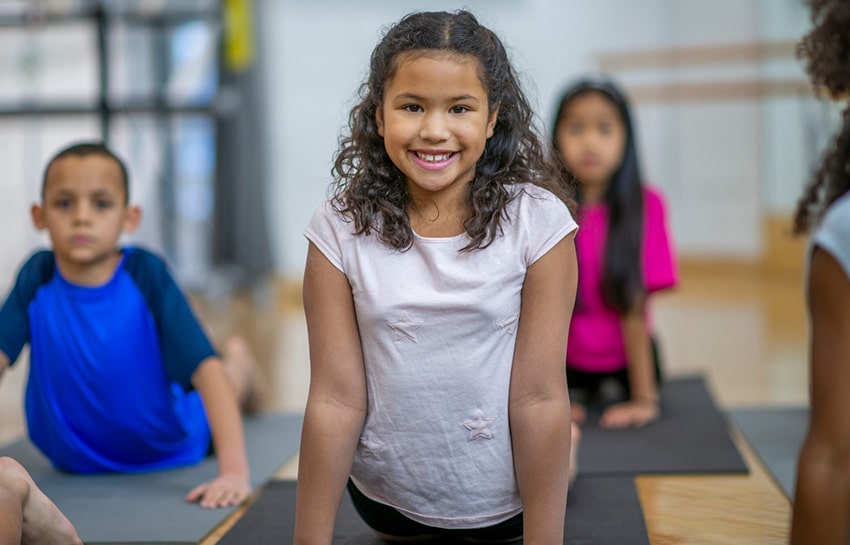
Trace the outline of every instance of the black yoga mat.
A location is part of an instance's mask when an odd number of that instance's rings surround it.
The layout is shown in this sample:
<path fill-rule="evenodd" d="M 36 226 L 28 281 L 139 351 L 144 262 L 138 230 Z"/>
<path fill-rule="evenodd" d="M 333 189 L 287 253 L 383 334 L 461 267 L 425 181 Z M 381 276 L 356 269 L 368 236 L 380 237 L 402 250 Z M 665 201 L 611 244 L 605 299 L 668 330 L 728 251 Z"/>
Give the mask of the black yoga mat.
<path fill-rule="evenodd" d="M 662 413 L 661 419 L 639 429 L 606 430 L 597 426 L 602 408 L 589 406 L 586 424 L 582 428 L 582 440 L 578 455 L 578 471 L 581 476 L 695 473 L 747 473 L 747 467 L 730 436 L 724 415 L 718 410 L 701 377 L 685 377 L 668 380 L 660 386 Z"/>
<path fill-rule="evenodd" d="M 805 407 L 761 408 L 734 408 L 728 411 L 729 416 L 745 437 L 776 481 L 781 487 L 789 499 L 793 498 L 796 475 L 796 467 L 800 449 L 805 438 L 808 426 L 809 410 Z"/>
<path fill-rule="evenodd" d="M 184 501 L 184 496 L 195 486 L 215 477 L 217 470 L 215 458 L 209 458 L 195 466 L 164 471 L 136 474 L 74 475 L 55 471 L 45 457 L 26 439 L 0 448 L 0 455 L 15 458 L 31 473 L 36 483 L 56 504 L 75 526 L 81 539 L 87 543 L 198 543 L 236 508 L 208 510 Z M 264 483 L 298 450 L 303 415 L 291 413 L 271 413 L 245 419 L 246 446 L 253 487 Z"/>
<path fill-rule="evenodd" d="M 583 478 L 579 477 L 569 494 L 565 525 L 565 542 L 574 545 L 650 545 L 638 495 L 632 477 L 615 477 Z M 234 526 L 223 536 L 217 545 L 288 545 L 292 543 L 294 524 L 296 481 L 271 481 L 261 491 L 258 497 Z M 334 545 L 383 545 L 387 543 L 371 532 L 358 516 L 347 493 L 345 492 L 335 526 Z M 443 539 L 439 544 L 447 545 Z"/>

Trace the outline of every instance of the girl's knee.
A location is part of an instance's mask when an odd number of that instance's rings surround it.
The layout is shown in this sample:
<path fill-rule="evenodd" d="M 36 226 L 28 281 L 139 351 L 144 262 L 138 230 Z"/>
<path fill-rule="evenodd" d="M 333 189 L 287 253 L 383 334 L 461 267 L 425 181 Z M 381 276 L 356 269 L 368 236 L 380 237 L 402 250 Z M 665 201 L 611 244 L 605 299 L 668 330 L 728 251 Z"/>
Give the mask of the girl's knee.
<path fill-rule="evenodd" d="M 22 465 L 11 457 L 0 457 L 0 490 L 9 492 L 22 499 L 28 492 L 30 484 L 30 480 L 26 471 Z"/>

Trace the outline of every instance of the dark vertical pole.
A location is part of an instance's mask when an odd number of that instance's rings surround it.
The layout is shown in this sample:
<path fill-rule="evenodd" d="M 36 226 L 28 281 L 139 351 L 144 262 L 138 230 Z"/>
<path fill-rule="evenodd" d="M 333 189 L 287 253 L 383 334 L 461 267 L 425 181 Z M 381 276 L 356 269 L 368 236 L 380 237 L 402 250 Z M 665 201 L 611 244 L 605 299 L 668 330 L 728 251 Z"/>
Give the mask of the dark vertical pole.
<path fill-rule="evenodd" d="M 102 2 L 98 2 L 95 11 L 95 18 L 97 25 L 97 46 L 99 77 L 99 90 L 98 105 L 100 120 L 101 135 L 104 142 L 108 144 L 110 137 L 110 129 L 111 113 L 108 96 L 109 92 L 109 63 L 107 47 L 107 35 L 108 29 L 107 16 Z"/>
<path fill-rule="evenodd" d="M 170 32 L 172 28 L 164 14 L 150 27 L 153 34 L 155 73 L 154 105 L 156 124 L 161 137 L 162 151 L 162 164 L 160 192 L 161 200 L 161 216 L 163 239 L 163 251 L 173 263 L 177 256 L 176 232 L 177 222 L 176 197 L 176 175 L 173 130 L 173 120 L 168 108 L 167 86 L 171 69 L 171 39 Z"/>

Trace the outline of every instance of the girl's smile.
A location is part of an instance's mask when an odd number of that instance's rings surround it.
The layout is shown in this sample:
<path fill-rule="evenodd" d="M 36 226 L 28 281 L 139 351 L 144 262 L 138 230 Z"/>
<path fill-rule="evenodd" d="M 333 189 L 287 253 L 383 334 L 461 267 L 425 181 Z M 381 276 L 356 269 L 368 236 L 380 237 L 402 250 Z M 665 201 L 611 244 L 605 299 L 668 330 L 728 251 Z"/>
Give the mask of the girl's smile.
<path fill-rule="evenodd" d="M 426 169 L 438 170 L 444 168 L 453 162 L 457 157 L 457 153 L 453 152 L 438 152 L 416 151 L 411 151 L 412 159 Z"/>

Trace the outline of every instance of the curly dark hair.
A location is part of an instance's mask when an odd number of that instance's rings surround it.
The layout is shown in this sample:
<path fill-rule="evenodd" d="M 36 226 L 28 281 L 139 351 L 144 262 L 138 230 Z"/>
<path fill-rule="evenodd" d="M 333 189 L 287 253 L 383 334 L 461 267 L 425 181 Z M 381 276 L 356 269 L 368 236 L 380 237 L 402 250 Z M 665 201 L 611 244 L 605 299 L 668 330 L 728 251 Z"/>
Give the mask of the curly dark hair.
<path fill-rule="evenodd" d="M 419 12 L 408 14 L 389 28 L 372 53 L 368 78 L 359 89 L 359 103 L 350 111 L 348 127 L 350 134 L 340 137 L 340 147 L 334 158 L 332 200 L 335 209 L 353 220 L 356 233 L 368 235 L 375 231 L 382 243 L 403 251 L 411 246 L 413 237 L 408 215 L 409 196 L 405 176 L 391 161 L 378 130 L 376 113 L 383 100 L 386 86 L 398 67 L 400 55 L 411 52 L 443 52 L 473 57 L 478 61 L 480 81 L 487 92 L 489 112 L 499 111 L 493 134 L 476 164 L 474 179 L 470 183 L 468 201 L 471 214 L 464 222 L 464 228 L 471 240 L 461 251 L 486 248 L 499 233 L 502 220 L 510 221 L 504 212 L 513 195 L 507 186 L 527 182 L 546 188 L 562 199 L 573 210 L 574 181 L 564 176 L 550 158 L 544 139 L 534 129 L 534 114 L 508 58 L 504 45 L 492 31 L 481 25 L 469 11 L 460 10 L 455 12 Z"/>
<path fill-rule="evenodd" d="M 797 55 L 806 61 L 806 69 L 818 94 L 825 92 L 835 98 L 846 96 L 850 91 L 850 2 L 846 0 L 809 0 L 814 27 L 798 44 Z M 842 113 L 842 125 L 834 140 L 824 154 L 821 163 L 799 201 L 794 221 L 794 232 L 798 234 L 805 233 L 819 222 L 824 212 L 836 199 L 850 190 L 850 105 Z"/>

